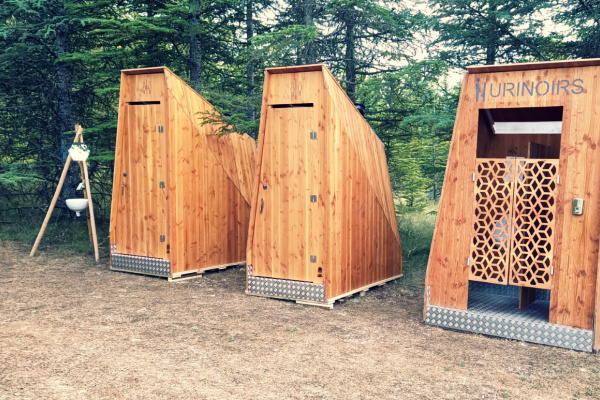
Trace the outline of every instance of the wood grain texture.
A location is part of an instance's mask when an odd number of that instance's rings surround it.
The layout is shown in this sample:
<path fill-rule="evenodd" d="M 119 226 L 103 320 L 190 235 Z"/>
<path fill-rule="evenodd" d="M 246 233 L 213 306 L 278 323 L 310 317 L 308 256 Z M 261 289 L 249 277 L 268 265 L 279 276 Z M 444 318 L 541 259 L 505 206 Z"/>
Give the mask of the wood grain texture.
<path fill-rule="evenodd" d="M 508 72 L 512 71 L 535 70 L 582 67 L 600 66 L 600 58 L 594 59 L 571 60 L 561 61 L 536 62 L 528 63 L 521 63 L 498 65 L 479 65 L 467 67 L 467 71 L 472 74 L 482 73 Z"/>
<path fill-rule="evenodd" d="M 394 205 L 384 149 L 382 143 L 356 108 L 348 96 L 328 70 L 324 68 L 324 75 L 329 94 L 333 100 L 333 108 L 330 112 L 339 114 L 341 118 L 341 127 L 348 136 L 351 144 L 355 150 L 358 161 L 367 175 L 367 182 L 378 200 L 394 234 L 400 242 Z"/>
<path fill-rule="evenodd" d="M 266 70 L 259 144 L 258 176 L 254 197 L 248 246 L 248 264 L 253 265 L 253 275 L 325 283 L 326 295 L 329 299 L 402 273 L 401 247 L 385 157 L 382 144 L 328 71 L 322 65 L 271 69 Z M 310 131 L 316 132 L 317 139 L 310 139 Z M 316 262 L 309 261 L 311 255 L 316 257 Z M 315 196 L 315 202 L 310 201 L 311 195 Z"/>
<path fill-rule="evenodd" d="M 116 243 L 118 253 L 170 259 L 172 274 L 245 261 L 245 256 L 256 148 L 253 140 L 246 135 L 234 134 L 219 137 L 214 135 L 215 127 L 209 124 L 203 125 L 202 113 L 214 110 L 211 105 L 168 69 L 161 67 L 123 72 L 117 141 L 111 222 L 111 243 Z M 158 132 L 158 126 L 163 126 L 163 132 Z M 165 241 L 160 240 L 160 234 L 165 235 Z"/>
<path fill-rule="evenodd" d="M 549 156 L 558 156 L 558 171 L 560 183 L 556 188 L 556 218 L 554 222 L 553 275 L 551 286 L 549 322 L 587 329 L 591 328 L 597 301 L 596 294 L 599 238 L 600 168 L 595 167 L 600 155 L 600 127 L 597 121 L 597 106 L 600 87 L 598 80 L 598 60 L 569 63 L 559 66 L 542 63 L 515 70 L 508 68 L 491 69 L 492 73 L 480 73 L 489 69 L 470 69 L 464 80 L 438 214 L 426 279 L 430 304 L 466 310 L 468 294 L 468 271 L 466 266 L 474 220 L 473 175 L 476 156 L 490 157 L 507 156 L 506 151 L 492 152 L 480 150 L 492 144 L 482 143 L 478 152 L 477 138 L 479 110 L 542 107 L 562 107 L 563 127 L 559 145 L 557 138 L 529 137 L 527 141 L 518 139 L 496 138 L 505 142 L 499 145 L 505 149 L 516 148 L 519 156 L 532 156 L 530 142 L 548 147 Z M 578 197 L 585 198 L 586 206 L 582 217 L 571 214 L 572 200 Z M 541 88 L 532 94 L 517 90 L 524 83 L 530 86 Z M 487 98 L 482 102 L 481 91 L 477 93 L 477 85 L 487 84 Z M 490 96 L 490 85 L 494 85 L 494 94 L 502 88 L 504 95 Z"/>

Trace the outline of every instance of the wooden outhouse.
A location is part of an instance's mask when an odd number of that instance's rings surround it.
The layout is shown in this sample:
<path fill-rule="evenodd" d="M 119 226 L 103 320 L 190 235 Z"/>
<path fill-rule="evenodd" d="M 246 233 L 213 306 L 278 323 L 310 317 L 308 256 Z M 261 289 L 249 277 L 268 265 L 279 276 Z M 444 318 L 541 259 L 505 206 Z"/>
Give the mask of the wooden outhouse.
<path fill-rule="evenodd" d="M 215 135 L 215 126 L 203 123 L 207 112 L 214 110 L 208 102 L 166 67 L 122 70 L 110 229 L 111 269 L 174 278 L 199 274 L 206 270 L 244 263 L 246 256 L 246 244 L 255 169 L 256 146 L 254 140 L 245 134 Z"/>
<path fill-rule="evenodd" d="M 402 276 L 402 252 L 386 159 L 382 143 L 328 70 L 322 64 L 266 69 L 259 139 L 259 151 L 247 251 L 247 294 L 290 299 L 330 307 L 337 299 Z"/>
<path fill-rule="evenodd" d="M 587 351 L 600 348 L 600 304 L 598 270 L 600 203 L 600 103 L 599 59 L 470 67 L 464 78 L 427 272 L 424 316 L 427 323 L 438 326 Z"/>

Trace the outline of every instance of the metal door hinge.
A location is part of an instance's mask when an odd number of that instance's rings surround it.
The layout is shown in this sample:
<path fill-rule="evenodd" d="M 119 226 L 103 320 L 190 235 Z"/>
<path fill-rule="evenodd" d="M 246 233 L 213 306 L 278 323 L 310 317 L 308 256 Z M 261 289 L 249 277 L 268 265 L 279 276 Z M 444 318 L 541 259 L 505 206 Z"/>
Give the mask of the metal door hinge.
<path fill-rule="evenodd" d="M 158 131 L 159 133 L 163 133 L 164 131 L 164 129 L 162 125 L 158 126 Z"/>
<path fill-rule="evenodd" d="M 162 181 L 159 183 L 159 187 L 162 189 L 166 188 L 165 187 L 165 183 L 166 182 Z"/>
<path fill-rule="evenodd" d="M 476 180 L 476 173 L 473 173 L 472 176 L 472 181 L 475 182 Z"/>
<path fill-rule="evenodd" d="M 556 182 L 558 184 L 560 184 L 560 175 L 557 175 Z"/>
<path fill-rule="evenodd" d="M 550 275 L 553 276 L 554 274 L 554 266 L 551 266 L 550 271 Z"/>
<path fill-rule="evenodd" d="M 316 263 L 317 261 L 317 256 L 315 255 L 310 255 L 310 262 L 312 263 Z"/>
<path fill-rule="evenodd" d="M 165 235 L 160 235 L 160 242 L 165 242 L 166 238 Z"/>
<path fill-rule="evenodd" d="M 316 203 L 317 201 L 317 195 L 310 195 L 310 202 L 312 203 Z"/>
<path fill-rule="evenodd" d="M 471 257 L 467 258 L 467 266 L 470 266 L 470 262 L 471 262 L 470 258 Z"/>
<path fill-rule="evenodd" d="M 315 131 L 311 131 L 310 134 L 310 139 L 316 140 L 317 138 L 317 132 Z"/>

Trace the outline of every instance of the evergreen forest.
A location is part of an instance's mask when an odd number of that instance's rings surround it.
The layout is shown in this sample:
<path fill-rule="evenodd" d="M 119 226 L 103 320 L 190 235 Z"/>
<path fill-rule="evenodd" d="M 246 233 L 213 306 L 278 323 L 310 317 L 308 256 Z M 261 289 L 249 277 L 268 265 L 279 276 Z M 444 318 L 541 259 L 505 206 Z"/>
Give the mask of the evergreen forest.
<path fill-rule="evenodd" d="M 74 136 L 74 124 L 85 127 L 84 138 L 92 153 L 89 166 L 96 217 L 100 225 L 101 245 L 107 246 L 106 232 L 109 220 L 121 69 L 167 66 L 227 116 L 227 123 L 257 139 L 265 67 L 323 63 L 331 70 L 353 101 L 366 105 L 365 117 L 385 146 L 398 215 L 433 215 L 441 190 L 460 88 L 461 75 L 465 66 L 600 57 L 600 0 L 432 0 L 426 1 L 328 0 L 2 0 L 0 8 L 0 237 L 32 242 L 53 195 Z M 50 231 L 56 240 L 73 240 L 72 232 L 86 229 L 60 201 Z M 74 164 L 61 198 L 72 196 L 79 181 L 79 170 Z"/>

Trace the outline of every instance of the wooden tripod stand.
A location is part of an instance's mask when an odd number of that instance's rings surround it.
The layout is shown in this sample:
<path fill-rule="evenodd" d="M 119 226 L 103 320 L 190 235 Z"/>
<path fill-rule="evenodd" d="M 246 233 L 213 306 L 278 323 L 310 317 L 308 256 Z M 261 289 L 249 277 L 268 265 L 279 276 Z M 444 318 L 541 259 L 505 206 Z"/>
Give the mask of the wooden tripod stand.
<path fill-rule="evenodd" d="M 88 201 L 88 209 L 89 214 L 88 225 L 88 231 L 90 236 L 90 240 L 93 244 L 95 253 L 95 259 L 97 263 L 99 260 L 99 253 L 94 214 L 87 166 L 87 161 L 79 161 L 81 176 L 85 186 L 84 196 Z M 62 172 L 57 188 L 41 228 L 33 247 L 30 253 L 30 257 L 33 257 L 40 243 L 53 211 L 64 183 L 72 159 L 71 154 L 69 154 Z M 73 143 L 83 143 L 83 129 L 80 125 L 76 125 L 75 130 L 76 134 Z"/>

